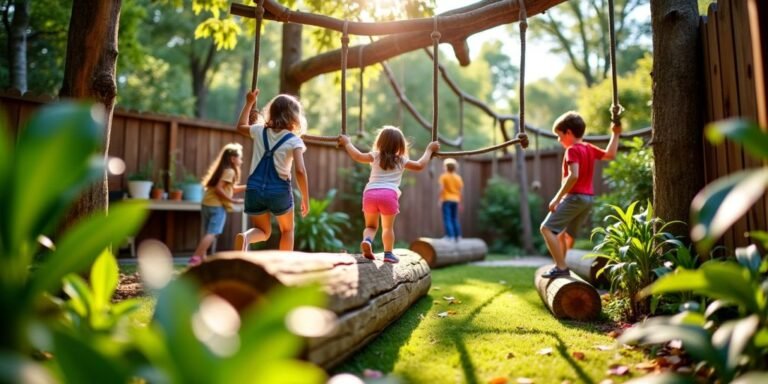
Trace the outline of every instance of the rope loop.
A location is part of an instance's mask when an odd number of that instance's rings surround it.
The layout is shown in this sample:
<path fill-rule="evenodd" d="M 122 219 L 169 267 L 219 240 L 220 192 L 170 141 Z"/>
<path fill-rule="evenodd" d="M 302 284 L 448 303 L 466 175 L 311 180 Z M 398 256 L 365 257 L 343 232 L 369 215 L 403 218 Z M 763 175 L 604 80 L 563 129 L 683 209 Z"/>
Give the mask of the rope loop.
<path fill-rule="evenodd" d="M 343 45 L 348 45 L 349 41 L 348 28 L 349 22 L 345 20 L 343 24 L 342 31 L 342 36 L 341 41 Z"/>
<path fill-rule="evenodd" d="M 610 108 L 611 116 L 611 121 L 614 123 L 619 124 L 620 122 L 620 116 L 625 110 L 625 108 L 620 104 L 615 104 Z"/>
<path fill-rule="evenodd" d="M 255 8 L 255 12 L 256 18 L 261 19 L 263 19 L 263 17 L 265 13 L 265 9 L 263 6 L 263 0 L 262 1 L 258 1 L 256 6 Z"/>
<path fill-rule="evenodd" d="M 516 136 L 517 140 L 519 140 L 519 144 L 520 144 L 522 148 L 526 149 L 528 147 L 529 143 L 528 135 L 524 132 L 519 132 Z"/>
<path fill-rule="evenodd" d="M 441 34 L 438 29 L 438 16 L 433 17 L 433 30 L 430 35 L 431 39 L 435 42 L 439 42 L 440 38 L 441 38 Z"/>

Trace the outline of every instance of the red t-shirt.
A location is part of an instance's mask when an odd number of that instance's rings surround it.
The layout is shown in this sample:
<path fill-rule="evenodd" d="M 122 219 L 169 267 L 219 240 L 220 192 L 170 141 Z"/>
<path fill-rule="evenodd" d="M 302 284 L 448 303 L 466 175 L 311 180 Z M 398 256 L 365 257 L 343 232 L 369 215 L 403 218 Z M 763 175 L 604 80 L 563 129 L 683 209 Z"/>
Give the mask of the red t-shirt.
<path fill-rule="evenodd" d="M 593 186 L 594 162 L 603 158 L 605 154 L 605 151 L 589 143 L 577 143 L 566 149 L 563 161 L 563 178 L 567 177 L 569 172 L 568 165 L 576 162 L 579 166 L 579 172 L 576 184 L 573 187 L 568 193 L 594 195 Z"/>

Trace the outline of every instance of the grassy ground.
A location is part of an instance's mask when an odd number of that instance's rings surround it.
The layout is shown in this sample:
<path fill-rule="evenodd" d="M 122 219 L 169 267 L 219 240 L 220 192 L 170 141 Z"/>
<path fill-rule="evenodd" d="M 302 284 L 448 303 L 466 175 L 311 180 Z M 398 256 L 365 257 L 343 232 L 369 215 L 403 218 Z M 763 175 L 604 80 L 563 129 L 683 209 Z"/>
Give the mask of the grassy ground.
<path fill-rule="evenodd" d="M 609 376 L 606 372 L 612 364 L 623 364 L 631 367 L 643 358 L 639 351 L 623 349 L 601 330 L 601 324 L 589 324 L 555 320 L 543 305 L 533 286 L 534 268 L 493 268 L 470 266 L 458 266 L 432 271 L 432 287 L 428 295 L 417 303 L 376 339 L 337 368 L 335 372 L 350 372 L 360 375 L 366 369 L 393 373 L 409 383 L 486 383 L 495 378 L 506 377 L 513 383 L 520 377 L 533 379 L 537 383 L 560 383 L 566 380 L 576 383 L 598 383 Z M 460 303 L 450 304 L 443 298 L 453 296 Z M 541 349 L 551 348 L 551 355 L 537 354 Z M 446 317 L 438 317 L 439 312 L 456 311 Z M 574 352 L 583 352 L 583 361 L 574 357 Z M 629 377 L 610 377 L 616 382 L 624 381 Z"/>

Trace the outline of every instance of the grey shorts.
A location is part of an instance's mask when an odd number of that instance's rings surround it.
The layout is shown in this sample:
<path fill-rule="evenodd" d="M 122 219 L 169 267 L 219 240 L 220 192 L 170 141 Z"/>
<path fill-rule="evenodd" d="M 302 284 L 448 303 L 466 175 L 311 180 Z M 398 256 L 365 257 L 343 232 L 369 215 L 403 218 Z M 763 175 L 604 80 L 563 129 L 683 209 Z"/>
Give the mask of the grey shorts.
<path fill-rule="evenodd" d="M 592 206 L 594 198 L 592 195 L 578 194 L 568 194 L 560 203 L 554 212 L 549 212 L 541 226 L 550 229 L 553 233 L 558 234 L 565 230 L 570 236 L 575 238 L 579 230 L 588 216 Z"/>

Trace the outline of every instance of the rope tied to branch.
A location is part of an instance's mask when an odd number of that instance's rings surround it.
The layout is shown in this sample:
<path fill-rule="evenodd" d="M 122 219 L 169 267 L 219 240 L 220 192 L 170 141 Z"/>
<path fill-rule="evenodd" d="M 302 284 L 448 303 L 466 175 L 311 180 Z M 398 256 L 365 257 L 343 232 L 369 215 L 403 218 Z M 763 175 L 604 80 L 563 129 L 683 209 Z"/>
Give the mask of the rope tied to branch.
<path fill-rule="evenodd" d="M 526 32 L 528 27 L 527 18 L 527 12 L 524 0 L 519 0 L 519 23 L 521 47 L 520 56 L 520 74 L 519 97 L 519 119 L 518 123 L 519 127 L 519 131 L 517 137 L 520 141 L 521 148 L 527 148 L 529 143 L 527 135 L 525 131 L 525 81 L 526 47 Z"/>
<path fill-rule="evenodd" d="M 611 121 L 615 124 L 620 124 L 620 115 L 624 112 L 624 107 L 619 103 L 617 78 L 616 59 L 616 42 L 615 31 L 614 0 L 608 0 L 609 12 L 609 25 L 610 47 L 611 77 L 612 75 L 612 105 L 610 109 L 611 113 Z"/>
<path fill-rule="evenodd" d="M 346 74 L 348 58 L 349 35 L 348 34 L 348 21 L 344 21 L 341 40 L 342 45 L 341 56 L 341 111 L 342 115 L 341 128 L 341 134 L 346 136 L 347 126 L 347 108 L 346 85 Z"/>
<path fill-rule="evenodd" d="M 364 101 L 364 75 L 365 67 L 363 64 L 363 51 L 364 47 L 362 44 L 359 48 L 358 53 L 359 80 L 359 108 L 358 125 L 358 129 L 357 136 L 362 138 L 364 127 L 363 115 Z"/>
<path fill-rule="evenodd" d="M 438 16 L 433 17 L 433 30 L 430 35 L 433 43 L 433 104 L 432 108 L 433 112 L 431 141 L 438 141 L 438 136 L 437 131 L 439 114 L 438 101 L 438 69 L 439 71 L 438 47 L 441 36 L 441 34 L 438 29 Z"/>
<path fill-rule="evenodd" d="M 261 32 L 265 10 L 263 6 L 264 0 L 258 0 L 257 4 L 254 10 L 256 22 L 255 23 L 255 34 L 254 57 L 252 76 L 251 91 L 255 91 L 258 86 L 258 75 L 260 52 L 260 42 Z M 255 102 L 249 113 L 249 124 L 254 124 L 258 118 L 258 108 Z"/>

